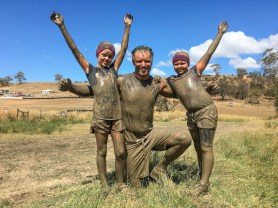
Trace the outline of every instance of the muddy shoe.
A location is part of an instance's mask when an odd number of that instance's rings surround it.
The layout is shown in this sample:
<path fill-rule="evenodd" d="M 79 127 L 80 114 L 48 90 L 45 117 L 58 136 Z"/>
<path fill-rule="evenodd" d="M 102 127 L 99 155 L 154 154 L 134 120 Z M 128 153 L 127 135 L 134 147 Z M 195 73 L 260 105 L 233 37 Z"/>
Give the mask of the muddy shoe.
<path fill-rule="evenodd" d="M 189 190 L 189 194 L 196 197 L 198 196 L 207 194 L 209 192 L 209 188 L 210 184 L 208 183 L 209 184 L 204 184 L 198 183 L 198 184 L 194 186 Z"/>
<path fill-rule="evenodd" d="M 157 167 L 154 167 L 151 173 L 150 172 L 150 177 L 156 182 L 161 182 L 171 185 L 175 185 L 175 183 L 171 180 L 166 171 L 167 170 L 160 169 L 159 171 Z"/>

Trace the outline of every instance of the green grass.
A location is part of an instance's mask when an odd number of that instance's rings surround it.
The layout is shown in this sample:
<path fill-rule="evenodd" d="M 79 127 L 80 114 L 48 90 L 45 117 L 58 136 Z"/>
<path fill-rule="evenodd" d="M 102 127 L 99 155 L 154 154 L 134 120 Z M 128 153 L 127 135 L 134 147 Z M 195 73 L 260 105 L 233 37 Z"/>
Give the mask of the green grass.
<path fill-rule="evenodd" d="M 50 118 L 44 119 L 39 119 L 35 118 L 30 120 L 24 119 L 8 119 L 0 120 L 0 133 L 16 133 L 35 134 L 50 134 L 55 131 L 61 131 L 65 130 L 66 125 L 72 124 L 83 123 L 87 122 L 87 120 L 82 118 L 70 117 L 54 117 Z"/>

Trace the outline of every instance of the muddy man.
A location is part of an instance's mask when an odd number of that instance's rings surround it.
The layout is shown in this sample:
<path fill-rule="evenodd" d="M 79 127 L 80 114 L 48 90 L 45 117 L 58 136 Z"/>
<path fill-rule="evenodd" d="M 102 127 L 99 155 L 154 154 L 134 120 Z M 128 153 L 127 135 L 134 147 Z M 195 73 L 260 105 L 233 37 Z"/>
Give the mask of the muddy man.
<path fill-rule="evenodd" d="M 118 86 L 121 99 L 121 105 L 123 120 L 126 129 L 124 131 L 127 156 L 127 173 L 128 179 L 132 186 L 140 186 L 142 181 L 145 177 L 150 176 L 153 180 L 158 181 L 165 179 L 169 180 L 166 170 L 167 166 L 181 155 L 191 145 L 191 137 L 187 134 L 182 133 L 176 129 L 162 128 L 157 128 L 153 126 L 154 107 L 158 95 L 160 94 L 166 97 L 176 97 L 168 83 L 164 80 L 157 77 L 151 77 L 150 72 L 154 55 L 152 49 L 146 46 L 137 46 L 132 52 L 132 61 L 135 68 L 135 72 L 118 77 Z M 149 166 L 151 151 L 165 151 L 164 155 L 158 164 L 149 173 Z M 79 88 L 80 85 L 72 85 L 63 88 L 70 89 L 72 93 L 85 96 L 91 95 L 89 88 L 84 86 Z M 67 80 L 60 83 L 60 90 L 63 86 L 67 86 Z"/>

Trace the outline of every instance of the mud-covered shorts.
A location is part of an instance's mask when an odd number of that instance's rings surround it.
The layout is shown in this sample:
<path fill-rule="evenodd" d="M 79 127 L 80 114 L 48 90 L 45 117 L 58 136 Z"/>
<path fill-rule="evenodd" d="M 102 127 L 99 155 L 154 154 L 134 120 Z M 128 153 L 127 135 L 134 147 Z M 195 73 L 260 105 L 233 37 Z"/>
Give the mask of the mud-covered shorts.
<path fill-rule="evenodd" d="M 112 120 L 94 119 L 94 117 L 91 123 L 90 133 L 107 133 L 120 132 L 124 130 L 125 128 L 124 124 L 122 120 L 123 119 L 117 120 Z"/>
<path fill-rule="evenodd" d="M 126 130 L 124 132 L 126 141 L 127 161 L 127 173 L 128 179 L 131 183 L 145 177 L 149 176 L 149 165 L 151 153 L 152 150 L 157 151 L 163 151 L 167 149 L 167 140 L 172 136 L 173 136 L 176 131 L 167 129 L 153 128 L 146 136 L 142 137 L 136 136 L 130 132 Z"/>
<path fill-rule="evenodd" d="M 217 126 L 218 119 L 218 115 L 216 106 L 213 103 L 195 112 L 187 112 L 187 125 L 191 135 L 194 142 L 196 142 L 196 140 L 199 140 L 200 144 L 203 145 L 211 146 L 213 145 L 213 141 L 215 130 Z"/>

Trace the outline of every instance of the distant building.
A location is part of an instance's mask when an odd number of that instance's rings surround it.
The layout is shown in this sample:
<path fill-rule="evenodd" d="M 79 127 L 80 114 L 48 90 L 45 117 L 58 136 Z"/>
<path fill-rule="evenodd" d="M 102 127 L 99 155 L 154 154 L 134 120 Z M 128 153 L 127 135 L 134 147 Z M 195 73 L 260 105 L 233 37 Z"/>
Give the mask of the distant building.
<path fill-rule="evenodd" d="M 52 93 L 54 93 L 54 91 L 49 89 L 45 90 L 42 90 L 41 93 L 45 95 Z"/>

